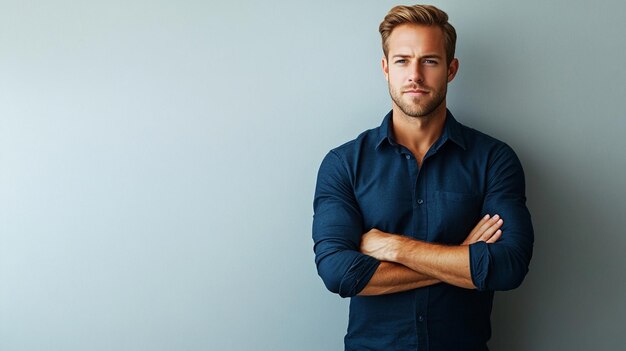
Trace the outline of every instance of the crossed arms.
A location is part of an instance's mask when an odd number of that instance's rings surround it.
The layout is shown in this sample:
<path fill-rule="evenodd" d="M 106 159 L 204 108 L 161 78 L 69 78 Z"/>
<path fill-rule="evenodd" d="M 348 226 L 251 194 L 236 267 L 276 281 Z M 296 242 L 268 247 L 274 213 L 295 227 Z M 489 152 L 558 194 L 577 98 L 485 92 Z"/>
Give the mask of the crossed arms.
<path fill-rule="evenodd" d="M 397 235 L 387 233 L 373 229 L 363 235 L 360 247 L 361 252 L 382 261 L 369 281 L 358 295 L 377 295 L 404 291 L 444 282 L 464 288 L 475 289 L 469 266 L 469 245 L 479 241 L 490 243 L 496 242 L 502 234 L 500 228 L 504 222 L 498 215 L 492 216 L 486 215 L 480 220 L 461 245 L 457 246 L 450 246 L 424 242 Z"/>

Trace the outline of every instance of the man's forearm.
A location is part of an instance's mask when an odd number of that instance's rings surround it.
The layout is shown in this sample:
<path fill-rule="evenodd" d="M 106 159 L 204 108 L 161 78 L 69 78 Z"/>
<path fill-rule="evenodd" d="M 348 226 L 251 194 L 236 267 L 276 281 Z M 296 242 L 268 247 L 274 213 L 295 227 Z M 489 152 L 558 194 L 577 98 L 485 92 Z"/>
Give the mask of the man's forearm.
<path fill-rule="evenodd" d="M 412 284 L 418 281 L 426 286 L 438 282 L 442 282 L 461 287 L 471 289 L 476 288 L 471 276 L 469 245 L 481 241 L 492 243 L 498 241 L 502 234 L 500 228 L 504 222 L 498 215 L 492 216 L 486 214 L 477 224 L 462 243 L 458 246 L 449 246 L 415 240 L 407 237 L 383 232 L 374 228 L 369 231 L 362 236 L 360 246 L 361 252 L 382 261 L 394 262 L 420 274 L 419 279 L 411 280 Z M 403 274 L 411 274 L 411 272 L 403 272 Z"/>
<path fill-rule="evenodd" d="M 392 239 L 396 242 L 390 253 L 389 261 L 395 262 L 405 266 L 417 272 L 442 281 L 452 285 L 470 289 L 476 288 L 472 281 L 469 263 L 469 246 L 449 246 L 438 244 L 419 241 L 404 237 L 396 236 Z"/>
<path fill-rule="evenodd" d="M 358 295 L 364 296 L 369 295 L 379 295 L 400 292 L 440 283 L 440 281 L 424 274 L 417 272 L 401 264 L 390 262 L 381 262 L 376 271 L 366 286 Z"/>
<path fill-rule="evenodd" d="M 362 236 L 361 251 L 381 261 L 386 261 L 398 263 L 424 275 L 452 285 L 470 289 L 476 288 L 471 277 L 469 253 L 469 245 L 449 246 L 415 240 L 407 237 L 383 232 L 373 229 Z"/>

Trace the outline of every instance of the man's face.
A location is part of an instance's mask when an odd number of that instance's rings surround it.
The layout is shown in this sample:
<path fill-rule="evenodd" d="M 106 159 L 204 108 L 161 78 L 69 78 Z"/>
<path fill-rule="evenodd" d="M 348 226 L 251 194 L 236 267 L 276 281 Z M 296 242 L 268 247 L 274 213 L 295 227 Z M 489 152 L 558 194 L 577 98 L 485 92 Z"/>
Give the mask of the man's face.
<path fill-rule="evenodd" d="M 458 62 L 455 58 L 448 67 L 447 65 L 443 31 L 439 27 L 406 24 L 396 27 L 388 38 L 388 54 L 382 63 L 385 76 L 388 82 L 390 94 L 394 105 L 409 117 L 424 117 L 428 116 L 439 107 L 443 106 L 447 90 L 447 83 L 453 79 L 458 69 Z"/>

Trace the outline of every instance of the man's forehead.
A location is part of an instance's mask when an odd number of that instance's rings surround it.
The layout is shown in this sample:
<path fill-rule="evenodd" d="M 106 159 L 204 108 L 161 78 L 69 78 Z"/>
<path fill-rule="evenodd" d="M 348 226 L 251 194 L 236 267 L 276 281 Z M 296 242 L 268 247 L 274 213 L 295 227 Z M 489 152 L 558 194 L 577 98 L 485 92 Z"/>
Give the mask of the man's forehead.
<path fill-rule="evenodd" d="M 404 24 L 396 27 L 389 36 L 387 43 L 389 54 L 393 54 L 405 52 L 409 53 L 416 50 L 437 53 L 445 53 L 445 40 L 443 30 L 437 26 L 429 26 L 410 24 Z"/>

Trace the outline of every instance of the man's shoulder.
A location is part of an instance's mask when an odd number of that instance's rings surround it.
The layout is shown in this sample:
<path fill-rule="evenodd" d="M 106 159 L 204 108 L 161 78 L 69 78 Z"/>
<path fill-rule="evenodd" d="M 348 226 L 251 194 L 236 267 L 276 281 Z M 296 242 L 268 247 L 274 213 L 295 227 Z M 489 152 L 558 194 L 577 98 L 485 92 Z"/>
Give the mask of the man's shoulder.
<path fill-rule="evenodd" d="M 488 134 L 473 128 L 463 125 L 459 123 L 466 144 L 467 150 L 470 150 L 470 156 L 485 160 L 490 166 L 501 164 L 507 165 L 520 163 L 518 156 L 511 146 L 505 142 Z"/>
<path fill-rule="evenodd" d="M 338 156 L 345 159 L 350 159 L 363 152 L 374 150 L 379 141 L 380 133 L 379 135 L 380 127 L 376 127 L 363 131 L 354 138 L 338 146 L 331 149 L 329 153 L 334 153 Z"/>
<path fill-rule="evenodd" d="M 476 148 L 486 150 L 511 149 L 509 145 L 503 141 L 488 134 L 463 124 L 459 123 L 459 127 L 466 143 L 469 148 Z"/>
<path fill-rule="evenodd" d="M 354 170 L 356 165 L 363 159 L 364 153 L 367 159 L 374 155 L 370 151 L 374 151 L 376 143 L 377 128 L 373 128 L 360 133 L 357 137 L 338 146 L 331 149 L 326 155 L 322 161 L 320 168 L 319 174 L 330 174 L 338 171 L 342 174 L 353 174 L 352 170 Z"/>

